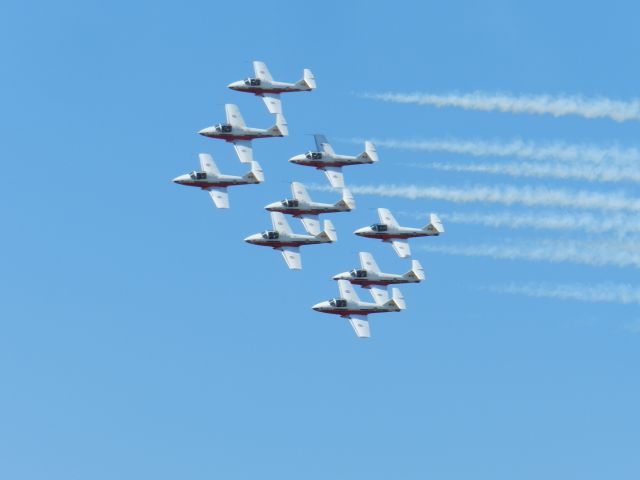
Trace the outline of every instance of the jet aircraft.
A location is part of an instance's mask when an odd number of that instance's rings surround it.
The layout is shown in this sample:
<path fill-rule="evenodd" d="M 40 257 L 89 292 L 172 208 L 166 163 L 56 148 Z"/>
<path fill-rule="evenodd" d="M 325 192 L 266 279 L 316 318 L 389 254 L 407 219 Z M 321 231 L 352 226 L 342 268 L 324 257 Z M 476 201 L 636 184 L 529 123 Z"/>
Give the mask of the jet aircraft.
<path fill-rule="evenodd" d="M 318 303 L 311 308 L 316 311 L 323 313 L 335 314 L 348 319 L 356 334 L 360 338 L 370 338 L 370 330 L 367 315 L 376 313 L 397 312 L 405 309 L 406 305 L 402 294 L 398 288 L 392 288 L 392 297 L 390 300 L 387 290 L 377 287 L 372 287 L 370 290 L 375 303 L 362 302 L 359 298 L 352 285 L 346 280 L 338 280 L 338 285 L 340 293 L 340 298 L 335 298 L 331 300 Z"/>
<path fill-rule="evenodd" d="M 365 142 L 365 151 L 357 156 L 348 156 L 336 154 L 324 135 L 314 135 L 317 151 L 313 152 L 312 151 L 292 157 L 289 161 L 295 164 L 314 167 L 324 171 L 330 183 L 333 188 L 345 188 L 344 179 L 342 171 L 342 167 L 351 165 L 368 164 L 374 163 L 378 161 L 378 155 L 375 147 L 373 143 L 369 141 Z"/>
<path fill-rule="evenodd" d="M 337 233 L 332 223 L 328 220 L 324 220 L 324 231 L 317 234 L 306 235 L 293 233 L 283 214 L 279 212 L 271 212 L 271 217 L 273 226 L 273 230 L 263 232 L 251 235 L 245 238 L 246 242 L 256 245 L 264 246 L 268 246 L 276 250 L 280 250 L 289 268 L 297 270 L 302 269 L 301 255 L 299 250 L 300 246 L 325 243 L 332 243 L 337 241 Z"/>
<path fill-rule="evenodd" d="M 409 257 L 411 253 L 407 239 L 415 237 L 432 236 L 437 236 L 444 232 L 444 228 L 440 220 L 436 214 L 430 214 L 430 222 L 425 228 L 418 228 L 404 227 L 400 226 L 389 210 L 384 208 L 378 208 L 378 214 L 380 219 L 380 223 L 358 229 L 353 232 L 357 235 L 368 238 L 376 238 L 386 242 L 390 242 L 399 257 L 404 258 Z"/>
<path fill-rule="evenodd" d="M 318 214 L 340 212 L 349 212 L 355 208 L 355 200 L 347 188 L 343 189 L 342 199 L 334 204 L 329 204 L 313 202 L 308 194 L 304 185 L 298 182 L 292 182 L 291 188 L 293 199 L 287 199 L 267 205 L 265 209 L 269 211 L 281 212 L 295 217 L 300 218 L 306 230 L 311 234 L 316 235 L 320 233 L 320 223 L 318 219 Z"/>
<path fill-rule="evenodd" d="M 198 187 L 204 190 L 208 191 L 213 201 L 218 208 L 229 208 L 229 203 L 227 187 L 231 186 L 253 184 L 257 184 L 264 181 L 264 174 L 258 162 L 254 161 L 251 162 L 251 169 L 248 173 L 241 177 L 221 174 L 211 155 L 202 153 L 199 156 L 201 171 L 194 171 L 189 174 L 181 175 L 173 179 L 173 182 L 181 185 Z"/>
<path fill-rule="evenodd" d="M 253 152 L 251 140 L 258 138 L 281 137 L 288 135 L 288 127 L 285 119 L 282 114 L 276 114 L 276 124 L 272 127 L 268 129 L 260 129 L 247 127 L 237 105 L 231 104 L 225 104 L 225 108 L 227 123 L 223 124 L 219 124 L 202 129 L 198 133 L 207 137 L 221 139 L 233 143 L 239 158 L 242 163 L 250 163 L 253 159 Z"/>
<path fill-rule="evenodd" d="M 425 279 L 425 274 L 423 268 L 418 260 L 412 260 L 411 269 L 404 274 L 391 274 L 381 272 L 376 262 L 371 253 L 365 252 L 359 252 L 361 268 L 338 274 L 333 277 L 334 280 L 346 280 L 353 284 L 366 288 L 376 285 L 385 286 L 395 284 L 418 283 Z"/>
<path fill-rule="evenodd" d="M 310 69 L 304 69 L 302 79 L 295 83 L 289 83 L 274 81 L 265 63 L 260 61 L 254 61 L 253 65 L 255 76 L 229 84 L 227 88 L 242 92 L 249 92 L 262 97 L 270 113 L 275 114 L 282 114 L 282 109 L 280 93 L 310 91 L 316 89 L 316 83 L 315 78 Z"/>

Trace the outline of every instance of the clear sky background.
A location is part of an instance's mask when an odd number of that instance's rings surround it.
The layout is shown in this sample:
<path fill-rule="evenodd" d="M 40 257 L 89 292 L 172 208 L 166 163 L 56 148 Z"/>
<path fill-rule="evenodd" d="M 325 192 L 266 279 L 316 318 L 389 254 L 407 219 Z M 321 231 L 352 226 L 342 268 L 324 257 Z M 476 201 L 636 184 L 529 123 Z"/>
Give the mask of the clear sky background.
<path fill-rule="evenodd" d="M 371 251 L 384 271 L 403 272 L 408 267 L 388 245 L 352 236 L 352 230 L 376 221 L 375 207 L 415 213 L 442 212 L 535 213 L 543 209 L 357 196 L 358 210 L 333 216 L 340 242 L 303 248 L 303 271 L 289 272 L 279 253 L 243 243 L 242 239 L 271 225 L 263 205 L 290 195 L 288 182 L 327 183 L 321 173 L 289 164 L 286 159 L 313 148 L 311 133 L 325 133 L 340 153 L 357 154 L 363 147 L 350 138 L 528 140 L 637 147 L 639 122 L 481 112 L 381 103 L 357 97 L 361 92 L 497 92 L 602 95 L 623 100 L 639 97 L 640 7 L 633 2 L 488 1 L 420 2 L 4 2 L 0 8 L 2 165 L 0 211 L 3 217 L 0 343 L 0 479 L 301 479 L 634 479 L 640 474 L 639 306 L 533 298 L 485 291 L 483 287 L 534 282 L 638 285 L 638 268 L 446 255 L 420 251 L 420 245 L 520 244 L 541 241 L 612 240 L 609 235 L 483 227 L 445 222 L 446 235 L 413 241 L 414 256 L 426 266 L 427 282 L 403 287 L 408 310 L 371 318 L 372 339 L 358 340 L 345 320 L 313 312 L 309 306 L 338 294 L 331 275 L 357 266 L 357 251 Z M 316 74 L 318 91 L 282 97 L 291 136 L 255 141 L 255 155 L 265 169 L 266 184 L 232 189 L 230 211 L 216 210 L 206 193 L 172 184 L 170 179 L 197 168 L 199 152 L 211 152 L 224 173 L 244 173 L 230 145 L 194 133 L 224 119 L 223 103 L 238 103 L 249 126 L 268 127 L 273 121 L 260 99 L 226 89 L 226 84 L 250 75 L 253 59 L 265 60 L 277 80 L 296 81 L 306 66 Z M 637 195 L 637 183 L 606 184 L 433 171 L 402 165 L 420 162 L 469 162 L 463 155 L 405 152 L 380 148 L 380 163 L 345 170 L 348 183 L 372 185 L 390 183 L 466 188 L 475 185 L 535 185 Z M 313 199 L 335 202 L 337 194 L 314 191 Z M 404 224 L 423 225 L 423 219 L 397 215 Z"/>

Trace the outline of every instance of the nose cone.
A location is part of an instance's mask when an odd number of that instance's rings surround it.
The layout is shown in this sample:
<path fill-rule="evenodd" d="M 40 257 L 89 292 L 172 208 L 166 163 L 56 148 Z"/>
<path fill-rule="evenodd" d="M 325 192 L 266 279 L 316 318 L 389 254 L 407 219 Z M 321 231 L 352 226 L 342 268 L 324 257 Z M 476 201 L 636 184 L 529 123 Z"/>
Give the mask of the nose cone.
<path fill-rule="evenodd" d="M 266 206 L 265 207 L 266 210 L 271 211 L 276 211 L 279 206 L 281 206 L 282 205 L 278 202 L 274 202 L 272 203 L 271 203 Z"/>
<path fill-rule="evenodd" d="M 289 159 L 289 162 L 294 163 L 300 163 L 306 158 L 304 154 L 299 154 L 301 155 L 297 155 Z"/>
<path fill-rule="evenodd" d="M 199 134 L 205 136 L 211 136 L 214 131 L 215 133 L 215 128 L 213 127 L 208 127 L 196 132 Z"/>
<path fill-rule="evenodd" d="M 173 183 L 182 184 L 184 183 L 186 175 L 180 175 L 172 180 Z"/>
<path fill-rule="evenodd" d="M 322 302 L 318 303 L 313 306 L 312 307 L 313 310 L 318 311 L 322 310 L 323 306 L 324 306 L 325 302 Z"/>
<path fill-rule="evenodd" d="M 362 236 L 363 235 L 369 230 L 369 227 L 363 227 L 354 231 L 353 233 L 356 235 Z"/>
<path fill-rule="evenodd" d="M 254 244 L 256 241 L 260 236 L 260 234 L 252 234 L 244 239 L 245 242 L 252 244 Z"/>
<path fill-rule="evenodd" d="M 228 88 L 235 90 L 239 90 L 241 86 L 244 83 L 241 81 L 237 81 L 230 83 L 228 86 Z"/>
<path fill-rule="evenodd" d="M 333 280 L 349 279 L 349 273 L 347 272 L 342 272 L 332 277 Z"/>

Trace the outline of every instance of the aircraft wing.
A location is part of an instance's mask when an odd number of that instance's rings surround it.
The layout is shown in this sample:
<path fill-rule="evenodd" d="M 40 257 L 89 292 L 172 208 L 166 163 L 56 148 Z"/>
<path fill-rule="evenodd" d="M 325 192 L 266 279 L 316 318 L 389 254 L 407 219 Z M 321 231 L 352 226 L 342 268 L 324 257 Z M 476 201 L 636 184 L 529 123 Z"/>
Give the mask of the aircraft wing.
<path fill-rule="evenodd" d="M 398 256 L 402 258 L 410 257 L 411 253 L 410 246 L 406 240 L 393 240 L 391 243 Z"/>
<path fill-rule="evenodd" d="M 292 231 L 289 225 L 284 216 L 281 212 L 270 212 L 272 221 L 273 229 L 278 232 L 291 235 Z"/>
<path fill-rule="evenodd" d="M 229 208 L 229 199 L 227 189 L 226 187 L 211 187 L 207 189 L 211 197 L 217 208 L 225 208 L 223 209 Z"/>
<path fill-rule="evenodd" d="M 233 104 L 225 104 L 225 108 L 227 123 L 234 127 L 238 127 L 240 128 L 245 127 L 245 123 L 243 118 L 237 105 Z"/>
<path fill-rule="evenodd" d="M 360 300 L 352 285 L 349 281 L 345 280 L 338 280 L 338 284 L 341 298 L 342 298 L 348 301 L 357 303 L 361 301 Z"/>
<path fill-rule="evenodd" d="M 314 137 L 316 145 L 317 151 L 326 154 L 330 156 L 335 156 L 335 153 L 332 147 L 329 143 L 327 139 L 324 135 L 316 134 Z"/>
<path fill-rule="evenodd" d="M 261 80 L 269 82 L 273 82 L 273 79 L 265 63 L 260 61 L 254 61 L 253 64 L 254 69 L 255 77 Z"/>
<path fill-rule="evenodd" d="M 369 323 L 366 315 L 349 315 L 349 321 L 355 332 L 358 338 L 370 338 L 370 332 Z"/>
<path fill-rule="evenodd" d="M 333 188 L 344 188 L 344 179 L 341 167 L 324 167 L 325 174 L 330 183 Z"/>
<path fill-rule="evenodd" d="M 380 222 L 394 228 L 399 228 L 399 224 L 389 210 L 385 208 L 377 208 Z"/>
<path fill-rule="evenodd" d="M 253 153 L 252 144 L 250 140 L 237 140 L 233 142 L 235 150 L 238 156 L 241 163 L 251 163 L 253 160 Z"/>
<path fill-rule="evenodd" d="M 361 268 L 363 269 L 371 271 L 371 272 L 380 273 L 380 270 L 376 262 L 371 254 L 367 252 L 361 252 L 359 253 Z"/>
<path fill-rule="evenodd" d="M 374 300 L 377 305 L 382 305 L 389 301 L 389 297 L 388 293 L 386 289 L 378 286 L 373 286 L 369 289 Z"/>
<path fill-rule="evenodd" d="M 282 114 L 282 103 L 279 94 L 267 93 L 262 94 L 263 100 L 268 110 L 272 114 Z"/>
<path fill-rule="evenodd" d="M 307 203 L 311 203 L 311 199 L 304 185 L 299 182 L 294 181 L 291 185 L 291 189 L 293 197 L 297 200 L 301 202 Z"/>
<path fill-rule="evenodd" d="M 299 270 L 302 269 L 301 255 L 298 247 L 287 246 L 279 248 L 287 264 L 289 269 Z"/>
<path fill-rule="evenodd" d="M 306 214 L 299 216 L 302 222 L 306 231 L 311 235 L 317 236 L 316 235 L 320 234 L 321 230 L 320 222 L 317 215 Z"/>
<path fill-rule="evenodd" d="M 200 165 L 202 171 L 215 176 L 219 176 L 220 172 L 211 155 L 209 154 L 200 153 L 199 156 Z"/>

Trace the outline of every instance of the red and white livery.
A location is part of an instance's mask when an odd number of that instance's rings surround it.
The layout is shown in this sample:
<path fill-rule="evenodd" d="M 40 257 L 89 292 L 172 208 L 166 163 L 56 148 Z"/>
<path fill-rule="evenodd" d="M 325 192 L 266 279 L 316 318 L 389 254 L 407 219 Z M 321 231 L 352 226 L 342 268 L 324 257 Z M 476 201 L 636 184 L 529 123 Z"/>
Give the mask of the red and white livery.
<path fill-rule="evenodd" d="M 282 109 L 280 93 L 312 91 L 316 88 L 316 82 L 313 73 L 308 69 L 304 69 L 302 79 L 295 83 L 278 82 L 274 80 L 265 63 L 260 61 L 254 61 L 253 64 L 255 76 L 229 84 L 228 88 L 241 92 L 248 92 L 262 97 L 270 113 L 275 114 L 282 114 Z"/>
<path fill-rule="evenodd" d="M 353 233 L 362 237 L 379 239 L 385 242 L 390 242 L 399 257 L 404 258 L 411 256 L 411 252 L 407 239 L 416 237 L 437 236 L 444 233 L 444 228 L 439 218 L 436 214 L 430 214 L 430 220 L 428 225 L 423 228 L 402 227 L 398 223 L 389 210 L 384 208 L 377 208 L 380 222 L 369 226 L 358 229 Z"/>

